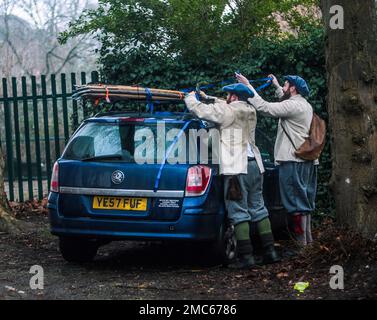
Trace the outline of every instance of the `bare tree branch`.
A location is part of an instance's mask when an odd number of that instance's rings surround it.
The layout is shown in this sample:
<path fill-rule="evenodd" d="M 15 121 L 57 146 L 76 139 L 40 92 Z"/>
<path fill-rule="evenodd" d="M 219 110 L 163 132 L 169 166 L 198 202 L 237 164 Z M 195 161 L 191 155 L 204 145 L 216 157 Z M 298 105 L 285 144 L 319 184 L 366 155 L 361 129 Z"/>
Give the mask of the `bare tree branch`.
<path fill-rule="evenodd" d="M 69 22 L 77 18 L 82 12 L 86 8 L 92 4 L 94 0 L 67 0 L 63 1 L 53 0 L 2 0 L 0 7 L 0 16 L 5 21 L 2 23 L 0 18 L 0 34 L 5 33 L 3 37 L 3 41 L 0 41 L 0 56 L 4 58 L 0 60 L 0 68 L 3 73 L 11 73 L 8 76 L 26 75 L 46 73 L 68 72 L 75 71 L 79 68 L 78 64 L 82 64 L 83 69 L 89 71 L 90 66 L 95 67 L 95 58 L 89 50 L 97 45 L 95 40 L 89 37 L 85 36 L 79 39 L 72 39 L 64 46 L 59 44 L 57 39 L 60 32 L 66 29 Z M 88 63 L 83 63 L 81 57 L 88 56 Z"/>

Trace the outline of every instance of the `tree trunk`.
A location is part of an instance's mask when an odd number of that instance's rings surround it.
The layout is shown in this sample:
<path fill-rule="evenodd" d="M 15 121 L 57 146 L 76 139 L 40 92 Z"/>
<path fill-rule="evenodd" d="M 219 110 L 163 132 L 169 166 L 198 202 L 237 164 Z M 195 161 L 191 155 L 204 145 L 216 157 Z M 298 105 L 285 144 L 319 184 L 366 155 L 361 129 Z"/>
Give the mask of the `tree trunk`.
<path fill-rule="evenodd" d="M 333 167 L 333 174 L 331 184 L 335 199 L 338 220 L 341 224 L 348 225 L 357 231 L 370 238 L 377 238 L 377 48 L 376 7 L 375 0 L 322 0 L 321 2 L 327 36 L 326 56 L 327 60 L 328 84 L 328 108 L 332 141 Z M 334 5 L 341 5 L 344 10 L 344 30 L 334 30 L 330 28 L 330 8 Z"/>
<path fill-rule="evenodd" d="M 4 170 L 5 164 L 4 157 L 1 146 L 0 144 L 0 232 L 6 232 L 13 233 L 19 231 L 19 225 L 16 220 L 10 214 L 10 209 L 5 191 L 4 184 Z"/>

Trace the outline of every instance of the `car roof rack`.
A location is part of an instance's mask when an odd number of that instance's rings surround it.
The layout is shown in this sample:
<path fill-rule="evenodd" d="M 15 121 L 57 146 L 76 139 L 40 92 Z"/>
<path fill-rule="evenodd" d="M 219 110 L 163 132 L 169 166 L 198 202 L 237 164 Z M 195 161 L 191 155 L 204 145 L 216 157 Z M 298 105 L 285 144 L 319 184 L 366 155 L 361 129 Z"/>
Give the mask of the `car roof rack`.
<path fill-rule="evenodd" d="M 144 118 L 150 118 L 163 119 L 168 117 L 172 117 L 176 118 L 176 120 L 184 121 L 189 120 L 199 120 L 199 118 L 192 114 L 185 112 L 153 112 L 155 113 L 142 112 L 134 111 L 136 112 L 124 111 L 112 111 L 108 112 L 97 113 L 94 117 L 95 118 L 108 117 L 128 117 L 133 118 L 137 117 Z"/>
<path fill-rule="evenodd" d="M 90 83 L 92 84 L 81 85 L 77 85 L 72 96 L 73 100 L 90 101 L 97 106 L 101 103 L 107 104 L 109 111 L 97 114 L 96 117 L 111 116 L 122 114 L 134 113 L 134 115 L 138 113 L 146 117 L 147 117 L 147 112 L 150 112 L 149 117 L 154 116 L 154 117 L 159 116 L 160 113 L 164 116 L 180 116 L 179 112 L 174 113 L 154 112 L 156 106 L 171 105 L 177 105 L 184 104 L 184 99 L 185 93 L 181 91 L 176 91 L 161 89 L 153 89 L 136 86 L 130 86 Z M 122 102 L 134 104 L 136 106 L 130 108 L 130 105 L 122 106 Z M 187 115 L 181 114 L 182 119 L 187 118 Z M 146 104 L 144 109 L 141 104 Z M 141 110 L 146 110 L 145 113 Z"/>
<path fill-rule="evenodd" d="M 145 101 L 153 103 L 156 102 L 179 102 L 184 100 L 185 93 L 181 91 L 177 91 L 161 89 L 155 89 L 138 86 L 110 85 L 112 84 L 86 84 L 84 85 L 76 85 L 74 93 L 72 94 L 72 98 L 76 100 L 81 100 L 86 99 L 93 100 L 104 99 L 108 102 L 112 101 Z"/>

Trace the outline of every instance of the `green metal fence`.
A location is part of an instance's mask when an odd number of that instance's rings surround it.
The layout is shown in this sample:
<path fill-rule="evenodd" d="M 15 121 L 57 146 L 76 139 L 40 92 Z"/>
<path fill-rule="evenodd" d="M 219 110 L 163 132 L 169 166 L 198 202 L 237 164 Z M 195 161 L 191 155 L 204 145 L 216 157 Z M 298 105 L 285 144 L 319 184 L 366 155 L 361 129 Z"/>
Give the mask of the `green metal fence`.
<path fill-rule="evenodd" d="M 0 141 L 6 160 L 5 176 L 8 198 L 12 201 L 16 200 L 21 201 L 30 200 L 36 198 L 41 199 L 49 193 L 51 174 L 53 164 L 60 155 L 72 132 L 87 115 L 85 108 L 80 108 L 78 104 L 70 98 L 74 87 L 77 83 L 87 84 L 87 74 L 83 72 L 78 76 L 75 72 L 68 75 L 64 74 L 47 76 L 43 75 L 39 77 L 33 76 L 29 78 L 23 77 L 19 79 L 14 77 L 9 80 L 3 77 L 0 98 Z M 97 72 L 91 72 L 90 82 L 98 82 L 99 77 Z"/>

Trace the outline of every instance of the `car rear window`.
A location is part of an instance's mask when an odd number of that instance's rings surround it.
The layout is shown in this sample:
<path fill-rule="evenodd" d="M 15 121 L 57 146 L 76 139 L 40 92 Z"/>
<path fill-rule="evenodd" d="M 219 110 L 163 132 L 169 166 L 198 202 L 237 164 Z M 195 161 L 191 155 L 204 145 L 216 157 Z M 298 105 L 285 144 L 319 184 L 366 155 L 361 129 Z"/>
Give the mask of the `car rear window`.
<path fill-rule="evenodd" d="M 164 123 L 164 131 L 161 127 L 158 127 L 156 122 L 152 123 L 137 122 L 133 123 L 105 123 L 89 122 L 80 129 L 69 143 L 63 154 L 63 159 L 70 160 L 84 160 L 92 158 L 103 157 L 114 155 L 121 156 L 121 158 L 107 159 L 103 161 L 119 161 L 131 163 L 139 162 L 135 158 L 137 148 L 143 146 L 146 151 L 142 155 L 146 163 L 161 163 L 167 151 L 172 144 L 176 135 L 182 130 L 183 123 Z M 186 148 L 185 157 L 193 146 L 188 141 L 188 134 L 183 136 L 174 146 L 174 150 L 180 147 Z M 186 139 L 184 143 L 182 139 Z"/>

